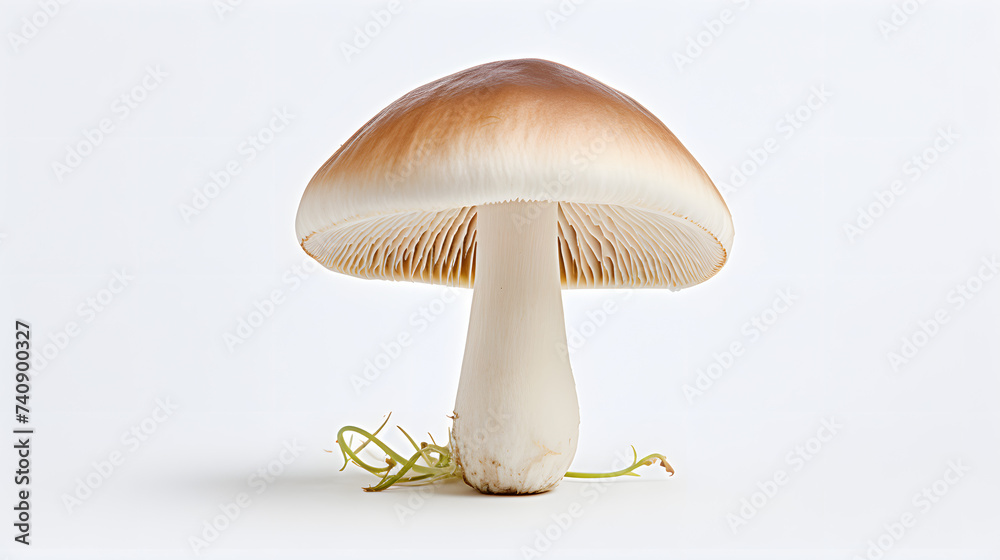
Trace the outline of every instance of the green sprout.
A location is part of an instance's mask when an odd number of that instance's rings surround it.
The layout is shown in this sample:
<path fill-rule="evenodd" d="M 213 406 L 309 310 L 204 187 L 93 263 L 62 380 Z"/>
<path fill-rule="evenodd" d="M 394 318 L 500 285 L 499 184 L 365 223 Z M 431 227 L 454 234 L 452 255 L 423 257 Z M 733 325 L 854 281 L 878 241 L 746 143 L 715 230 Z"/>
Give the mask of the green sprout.
<path fill-rule="evenodd" d="M 377 437 L 389 420 L 391 413 L 373 433 L 354 426 L 345 426 L 338 431 L 337 441 L 344 459 L 343 471 L 351 462 L 381 479 L 378 483 L 362 489 L 369 492 L 377 492 L 396 486 L 426 485 L 441 481 L 462 479 L 461 468 L 453 458 L 450 443 L 439 446 L 430 434 L 431 443 L 422 442 L 418 444 L 403 428 L 397 426 L 415 451 L 407 458 L 394 450 Z M 633 446 L 633 461 L 631 465 L 618 471 L 602 473 L 567 472 L 564 476 L 568 478 L 592 479 L 597 478 L 612 478 L 622 476 L 641 476 L 633 471 L 642 466 L 652 466 L 658 462 L 672 476 L 674 471 L 663 454 L 654 453 L 640 459 Z M 373 465 L 360 458 L 359 453 L 372 443 L 385 453 L 384 466 Z M 354 434 L 364 439 L 357 447 L 353 447 Z"/>

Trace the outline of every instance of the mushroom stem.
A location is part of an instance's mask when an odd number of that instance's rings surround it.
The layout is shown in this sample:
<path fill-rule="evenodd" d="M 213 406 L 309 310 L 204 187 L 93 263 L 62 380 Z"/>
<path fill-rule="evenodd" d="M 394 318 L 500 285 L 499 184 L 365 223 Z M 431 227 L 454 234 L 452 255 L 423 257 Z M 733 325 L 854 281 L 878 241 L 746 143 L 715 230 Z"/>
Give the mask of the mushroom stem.
<path fill-rule="evenodd" d="M 455 456 L 467 484 L 486 494 L 531 494 L 553 489 L 569 469 L 578 441 L 579 407 L 568 356 L 561 293 L 561 279 L 557 240 L 557 203 L 510 202 L 477 206 L 477 215 L 474 295 L 451 437 Z"/>

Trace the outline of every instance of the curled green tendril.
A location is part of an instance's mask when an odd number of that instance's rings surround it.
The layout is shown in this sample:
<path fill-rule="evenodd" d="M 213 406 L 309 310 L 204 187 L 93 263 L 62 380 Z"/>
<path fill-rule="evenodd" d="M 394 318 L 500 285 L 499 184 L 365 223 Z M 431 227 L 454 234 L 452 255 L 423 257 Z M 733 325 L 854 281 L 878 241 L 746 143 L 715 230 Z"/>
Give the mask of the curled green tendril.
<path fill-rule="evenodd" d="M 672 477 L 674 471 L 667 461 L 664 455 L 660 454 L 651 454 L 639 459 L 634 446 L 632 446 L 633 456 L 633 462 L 630 466 L 620 470 L 607 473 L 597 473 L 567 472 L 564 476 L 567 478 L 610 478 L 622 476 L 640 476 L 632 471 L 642 466 L 652 466 L 658 461 Z"/>
<path fill-rule="evenodd" d="M 450 441 L 444 446 L 438 445 L 430 434 L 431 444 L 424 442 L 418 444 L 402 427 L 396 426 L 415 450 L 409 459 L 396 452 L 377 437 L 389 421 L 390 413 L 378 429 L 371 433 L 355 426 L 345 426 L 339 430 L 337 439 L 344 461 L 341 472 L 351 463 L 381 478 L 378 483 L 362 489 L 373 492 L 381 491 L 396 485 L 402 486 L 431 484 L 441 481 L 461 479 L 462 474 L 451 453 Z M 564 477 L 587 479 L 627 476 L 640 476 L 634 470 L 642 466 L 651 466 L 658 462 L 671 476 L 675 472 L 662 454 L 651 454 L 640 459 L 633 446 L 633 461 L 631 465 L 618 471 L 599 473 L 567 472 Z M 359 457 L 359 453 L 367 447 L 371 442 L 385 453 L 385 466 L 372 465 Z M 353 447 L 354 434 L 364 439 L 357 448 Z"/>

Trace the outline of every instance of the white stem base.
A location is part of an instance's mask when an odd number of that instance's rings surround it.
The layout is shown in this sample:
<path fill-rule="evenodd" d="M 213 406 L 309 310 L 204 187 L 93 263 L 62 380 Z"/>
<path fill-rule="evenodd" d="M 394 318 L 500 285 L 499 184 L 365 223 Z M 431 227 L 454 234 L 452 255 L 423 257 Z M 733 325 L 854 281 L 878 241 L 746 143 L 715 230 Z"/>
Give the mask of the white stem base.
<path fill-rule="evenodd" d="M 568 356 L 562 303 L 557 234 L 557 203 L 508 202 L 477 207 L 476 273 L 470 321 L 451 437 L 454 454 L 467 484 L 487 494 L 529 494 L 547 491 L 556 486 L 568 470 L 578 445 L 579 407 Z"/>

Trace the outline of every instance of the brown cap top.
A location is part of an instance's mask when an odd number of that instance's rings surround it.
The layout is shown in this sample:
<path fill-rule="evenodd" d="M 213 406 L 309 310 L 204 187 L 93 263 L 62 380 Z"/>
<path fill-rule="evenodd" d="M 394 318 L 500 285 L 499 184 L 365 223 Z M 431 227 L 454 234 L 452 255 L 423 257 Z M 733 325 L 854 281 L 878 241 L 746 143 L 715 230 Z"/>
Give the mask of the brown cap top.
<path fill-rule="evenodd" d="M 733 241 L 733 225 L 727 206 L 703 169 L 672 133 L 646 109 L 627 96 L 571 68 L 541 59 L 499 61 L 474 67 L 419 87 L 388 106 L 359 130 L 319 169 L 306 188 L 296 218 L 297 235 L 305 251 L 329 269 L 359 277 L 417 281 L 471 287 L 475 272 L 476 205 L 515 200 L 559 202 L 558 240 L 564 287 L 661 287 L 678 289 L 699 283 L 714 275 L 724 264 Z"/>

